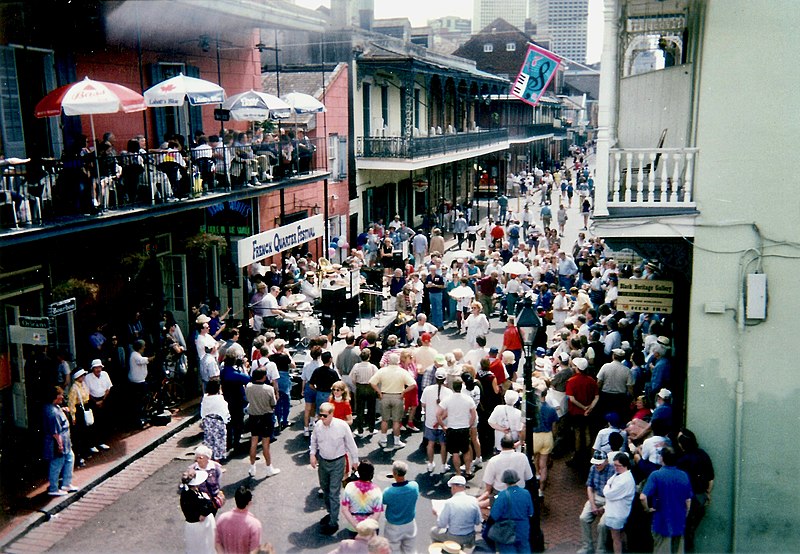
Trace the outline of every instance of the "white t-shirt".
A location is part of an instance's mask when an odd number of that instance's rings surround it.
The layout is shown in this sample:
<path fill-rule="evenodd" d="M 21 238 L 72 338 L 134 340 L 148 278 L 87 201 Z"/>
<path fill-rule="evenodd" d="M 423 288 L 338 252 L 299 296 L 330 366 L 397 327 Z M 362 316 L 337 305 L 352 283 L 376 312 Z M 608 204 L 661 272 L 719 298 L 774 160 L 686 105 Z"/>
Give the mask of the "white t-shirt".
<path fill-rule="evenodd" d="M 436 428 L 437 422 L 437 411 L 439 404 L 454 394 L 452 390 L 443 385 L 440 386 L 436 383 L 428 386 L 423 390 L 420 401 L 425 410 L 425 419 L 424 423 L 426 427 L 432 429 Z M 439 402 L 436 401 L 438 397 Z"/>
<path fill-rule="evenodd" d="M 135 383 L 142 383 L 146 381 L 147 373 L 148 360 L 138 352 L 134 351 L 131 355 L 129 362 L 129 372 L 128 377 L 130 382 Z"/>
<path fill-rule="evenodd" d="M 470 397 L 460 394 L 453 394 L 438 405 L 442 408 L 447 411 L 446 424 L 448 428 L 459 429 L 470 428 L 470 415 L 472 410 L 476 408 L 475 404 Z"/>
<path fill-rule="evenodd" d="M 496 406 L 487 420 L 489 424 L 498 425 L 505 429 L 509 429 L 512 436 L 515 440 L 519 438 L 519 434 L 522 429 L 522 416 L 520 410 L 508 405 L 503 404 Z M 500 443 L 505 431 L 499 431 L 495 428 L 495 448 L 500 450 Z"/>
<path fill-rule="evenodd" d="M 104 396 L 108 390 L 112 388 L 112 384 L 109 376 L 107 372 L 101 371 L 99 378 L 92 372 L 86 375 L 84 382 L 88 389 L 90 396 L 95 398 L 99 398 Z"/>

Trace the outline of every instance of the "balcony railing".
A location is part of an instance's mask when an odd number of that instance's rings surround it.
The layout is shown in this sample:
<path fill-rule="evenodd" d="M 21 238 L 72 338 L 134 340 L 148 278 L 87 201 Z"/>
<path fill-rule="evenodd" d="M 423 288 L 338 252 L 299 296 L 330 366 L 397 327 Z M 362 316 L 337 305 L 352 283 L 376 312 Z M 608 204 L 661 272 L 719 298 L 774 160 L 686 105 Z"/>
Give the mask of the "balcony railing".
<path fill-rule="evenodd" d="M 121 154 L 116 156 L 101 156 L 96 162 L 93 152 L 79 158 L 58 160 L 48 159 L 0 167 L 0 228 L 15 228 L 27 225 L 41 225 L 76 217 L 87 217 L 106 211 L 121 211 L 227 192 L 233 190 L 270 184 L 279 181 L 303 176 L 326 167 L 324 143 L 309 139 L 313 146 L 301 155 L 297 143 L 290 149 L 275 142 L 275 147 L 231 146 L 194 151 L 188 157 L 171 150 Z"/>
<path fill-rule="evenodd" d="M 470 132 L 436 135 L 425 137 L 359 137 L 357 145 L 357 156 L 367 158 L 402 158 L 409 159 L 442 155 L 460 151 L 475 149 L 487 146 L 508 140 L 509 135 L 508 130 L 504 129 L 479 130 Z"/>
<path fill-rule="evenodd" d="M 519 140 L 521 139 L 532 138 L 540 135 L 553 134 L 555 129 L 552 121 L 547 123 L 543 123 L 520 125 L 512 125 L 508 127 L 509 133 L 509 138 L 513 140 L 515 139 Z"/>
<path fill-rule="evenodd" d="M 694 166 L 698 152 L 697 148 L 628 148 L 624 149 L 611 149 L 610 155 L 608 203 L 609 207 L 633 207 L 645 205 L 668 208 L 694 208 L 693 186 L 694 182 Z"/>

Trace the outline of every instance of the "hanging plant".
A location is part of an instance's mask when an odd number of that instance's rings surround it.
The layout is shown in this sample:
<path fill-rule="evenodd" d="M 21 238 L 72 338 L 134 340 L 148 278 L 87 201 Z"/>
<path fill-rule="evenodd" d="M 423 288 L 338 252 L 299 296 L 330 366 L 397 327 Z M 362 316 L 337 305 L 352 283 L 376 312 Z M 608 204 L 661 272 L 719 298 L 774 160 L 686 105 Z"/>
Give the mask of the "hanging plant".
<path fill-rule="evenodd" d="M 215 245 L 219 251 L 224 252 L 227 248 L 227 242 L 223 236 L 201 232 L 185 240 L 185 247 L 187 251 L 195 253 L 202 256 L 206 256 Z"/>
<path fill-rule="evenodd" d="M 123 256 L 120 260 L 120 268 L 123 274 L 128 275 L 136 275 L 139 273 L 147 259 L 147 255 L 143 253 L 130 253 Z"/>
<path fill-rule="evenodd" d="M 78 278 L 71 278 L 53 287 L 53 297 L 55 301 L 63 300 L 74 297 L 80 304 L 89 301 L 96 301 L 100 288 L 98 284 Z"/>

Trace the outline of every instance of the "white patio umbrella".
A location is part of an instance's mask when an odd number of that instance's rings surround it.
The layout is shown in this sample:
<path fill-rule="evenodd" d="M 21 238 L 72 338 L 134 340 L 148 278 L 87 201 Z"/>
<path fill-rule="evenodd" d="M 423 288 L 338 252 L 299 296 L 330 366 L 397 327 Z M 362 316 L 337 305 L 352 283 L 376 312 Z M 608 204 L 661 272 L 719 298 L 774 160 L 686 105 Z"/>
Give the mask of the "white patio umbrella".
<path fill-rule="evenodd" d="M 292 92 L 281 97 L 286 103 L 290 105 L 295 114 L 321 113 L 326 111 L 324 104 L 312 96 L 304 93 Z"/>
<path fill-rule="evenodd" d="M 186 100 L 193 106 L 212 104 L 221 104 L 225 99 L 225 93 L 223 88 L 212 82 L 180 74 L 157 84 L 144 92 L 145 103 L 149 107 L 179 107 L 183 106 L 185 111 L 186 131 L 187 141 L 190 137 L 188 107 Z"/>
<path fill-rule="evenodd" d="M 529 271 L 527 266 L 521 262 L 517 261 L 510 261 L 502 267 L 502 271 L 507 274 L 516 275 L 526 275 Z"/>
<path fill-rule="evenodd" d="M 278 97 L 270 94 L 253 90 L 233 95 L 226 99 L 222 106 L 223 109 L 229 110 L 232 118 L 238 121 L 263 121 L 267 119 L 282 119 L 290 117 L 292 112 L 292 107 Z"/>

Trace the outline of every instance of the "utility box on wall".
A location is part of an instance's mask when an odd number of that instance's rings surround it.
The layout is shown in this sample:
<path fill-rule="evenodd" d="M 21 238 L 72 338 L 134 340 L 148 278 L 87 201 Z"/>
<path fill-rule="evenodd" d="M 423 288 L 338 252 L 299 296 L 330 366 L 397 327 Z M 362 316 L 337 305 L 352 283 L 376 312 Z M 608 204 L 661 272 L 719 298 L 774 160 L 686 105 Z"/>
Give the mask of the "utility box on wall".
<path fill-rule="evenodd" d="M 766 319 L 767 301 L 767 279 L 766 274 L 747 274 L 746 305 L 746 319 L 762 320 Z"/>

